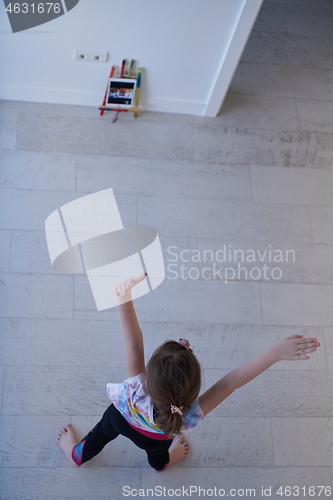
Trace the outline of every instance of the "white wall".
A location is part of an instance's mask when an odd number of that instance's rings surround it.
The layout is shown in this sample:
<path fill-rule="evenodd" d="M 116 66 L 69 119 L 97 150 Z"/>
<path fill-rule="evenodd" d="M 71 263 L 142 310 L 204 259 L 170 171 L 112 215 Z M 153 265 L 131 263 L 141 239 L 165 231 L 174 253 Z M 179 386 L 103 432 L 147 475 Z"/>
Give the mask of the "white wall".
<path fill-rule="evenodd" d="M 144 109 L 156 111 L 177 112 L 199 115 L 203 114 L 223 59 L 231 42 L 245 4 L 251 2 L 256 6 L 259 0 L 140 0 L 129 0 L 122 2 L 111 0 L 80 0 L 77 6 L 65 15 L 48 23 L 26 31 L 13 34 L 2 2 L 0 25 L 0 53 L 2 69 L 0 79 L 0 98 L 17 100 L 97 106 L 101 104 L 109 71 L 113 64 L 120 65 L 123 58 L 134 59 L 145 69 L 142 83 L 141 104 Z M 109 50 L 109 59 L 106 64 L 73 61 L 74 48 Z M 249 24 L 251 29 L 257 13 L 258 7 L 250 15 Z M 244 40 L 238 51 L 240 55 L 244 45 Z"/>

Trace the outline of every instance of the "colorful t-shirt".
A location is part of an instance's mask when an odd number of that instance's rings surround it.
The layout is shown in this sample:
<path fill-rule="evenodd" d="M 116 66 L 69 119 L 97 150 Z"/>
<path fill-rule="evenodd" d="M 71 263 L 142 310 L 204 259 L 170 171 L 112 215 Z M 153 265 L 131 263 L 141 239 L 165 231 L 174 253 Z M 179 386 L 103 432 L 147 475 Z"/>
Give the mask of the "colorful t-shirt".
<path fill-rule="evenodd" d="M 154 422 L 153 411 L 153 406 L 145 385 L 147 378 L 146 370 L 140 374 L 125 380 L 121 383 L 107 383 L 106 390 L 107 395 L 114 405 L 127 421 L 131 425 L 142 430 L 150 433 L 161 434 L 165 435 L 163 431 L 159 430 L 157 426 Z M 204 415 L 197 399 L 192 404 L 188 414 L 183 416 L 183 422 L 180 431 L 191 430 L 196 426 L 199 421 L 204 419 Z"/>

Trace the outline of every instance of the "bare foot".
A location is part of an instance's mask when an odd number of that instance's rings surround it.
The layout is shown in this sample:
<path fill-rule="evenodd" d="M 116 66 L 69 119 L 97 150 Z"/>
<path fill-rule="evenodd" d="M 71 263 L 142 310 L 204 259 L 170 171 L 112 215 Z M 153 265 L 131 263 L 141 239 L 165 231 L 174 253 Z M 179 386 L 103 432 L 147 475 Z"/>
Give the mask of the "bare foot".
<path fill-rule="evenodd" d="M 167 467 L 168 468 L 173 465 L 182 460 L 186 457 L 189 451 L 189 444 L 186 440 L 184 436 L 178 435 L 173 439 L 173 441 L 169 449 L 169 453 L 170 461 Z"/>
<path fill-rule="evenodd" d="M 74 431 L 71 425 L 69 424 L 63 428 L 59 431 L 56 442 L 57 442 L 67 458 L 71 464 L 75 467 L 80 467 L 73 460 L 71 455 L 73 447 L 77 444 L 77 442 Z"/>

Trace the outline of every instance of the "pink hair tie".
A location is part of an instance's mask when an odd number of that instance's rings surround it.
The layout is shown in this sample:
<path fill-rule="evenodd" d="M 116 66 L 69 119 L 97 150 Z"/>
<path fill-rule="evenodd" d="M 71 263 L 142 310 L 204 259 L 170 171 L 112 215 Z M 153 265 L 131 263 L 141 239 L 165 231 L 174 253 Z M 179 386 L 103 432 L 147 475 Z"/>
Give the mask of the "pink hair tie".
<path fill-rule="evenodd" d="M 180 338 L 178 342 L 179 343 L 188 350 L 190 347 L 190 342 L 186 339 L 182 339 Z"/>
<path fill-rule="evenodd" d="M 178 413 L 181 415 L 183 415 L 183 412 L 180 410 L 184 407 L 182 405 L 180 408 L 174 405 L 171 405 L 171 413 L 173 413 L 173 414 L 177 412 Z"/>

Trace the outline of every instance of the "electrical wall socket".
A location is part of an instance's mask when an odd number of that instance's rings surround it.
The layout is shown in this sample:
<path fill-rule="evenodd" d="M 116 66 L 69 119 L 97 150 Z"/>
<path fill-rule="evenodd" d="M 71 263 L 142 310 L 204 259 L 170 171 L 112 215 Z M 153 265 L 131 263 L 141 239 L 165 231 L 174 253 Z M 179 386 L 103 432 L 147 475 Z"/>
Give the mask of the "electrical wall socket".
<path fill-rule="evenodd" d="M 109 52 L 105 51 L 86 49 L 75 49 L 74 52 L 74 60 L 80 61 L 97 62 L 102 63 L 107 62 L 108 57 L 108 53 Z"/>

